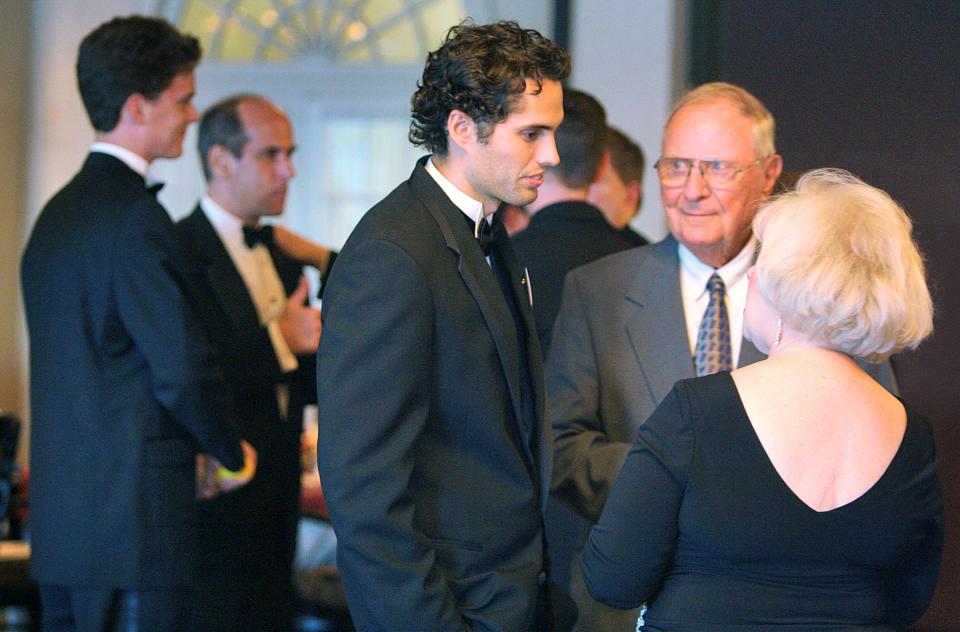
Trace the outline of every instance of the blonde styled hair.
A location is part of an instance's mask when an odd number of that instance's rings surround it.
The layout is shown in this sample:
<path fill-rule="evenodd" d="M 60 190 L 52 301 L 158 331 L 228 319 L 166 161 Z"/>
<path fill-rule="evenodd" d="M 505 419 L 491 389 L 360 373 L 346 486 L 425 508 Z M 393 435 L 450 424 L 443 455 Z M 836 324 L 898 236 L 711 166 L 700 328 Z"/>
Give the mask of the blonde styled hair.
<path fill-rule="evenodd" d="M 696 103 L 714 100 L 726 101 L 736 107 L 739 112 L 753 121 L 753 146 L 758 158 L 764 158 L 776 154 L 775 143 L 775 121 L 773 116 L 761 101 L 745 89 L 735 85 L 723 82 L 712 82 L 701 85 L 685 94 L 675 105 L 664 127 L 664 132 L 675 115 L 681 108 Z"/>
<path fill-rule="evenodd" d="M 925 280 L 923 259 L 911 235 L 912 223 L 904 211 L 888 194 L 865 183 L 846 171 L 835 169 L 818 169 L 802 175 L 794 191 L 773 198 L 762 206 L 752 225 L 761 246 L 754 273 L 760 292 L 781 314 L 784 324 L 811 340 L 842 352 L 876 362 L 906 348 L 915 348 L 932 330 L 933 305 Z"/>

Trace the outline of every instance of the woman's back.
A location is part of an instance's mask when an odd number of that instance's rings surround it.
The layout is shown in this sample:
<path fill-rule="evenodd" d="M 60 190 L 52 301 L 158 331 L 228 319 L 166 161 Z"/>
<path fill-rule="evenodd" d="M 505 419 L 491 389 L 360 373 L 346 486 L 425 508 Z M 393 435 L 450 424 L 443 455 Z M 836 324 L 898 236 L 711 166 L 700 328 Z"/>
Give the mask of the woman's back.
<path fill-rule="evenodd" d="M 813 348 L 781 353 L 775 358 L 737 370 L 732 375 L 744 409 L 767 456 L 786 486 L 805 504 L 815 511 L 829 511 L 857 499 L 874 485 L 886 470 L 900 446 L 906 424 L 906 411 L 899 401 L 865 373 L 848 356 L 828 350 Z"/>

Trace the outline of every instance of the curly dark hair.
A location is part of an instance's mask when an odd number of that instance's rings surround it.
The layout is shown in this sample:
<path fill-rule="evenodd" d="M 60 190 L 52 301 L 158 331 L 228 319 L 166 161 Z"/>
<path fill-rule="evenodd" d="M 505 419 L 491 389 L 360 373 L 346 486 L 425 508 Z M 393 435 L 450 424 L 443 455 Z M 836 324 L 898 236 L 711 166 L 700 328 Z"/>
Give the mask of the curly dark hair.
<path fill-rule="evenodd" d="M 412 120 L 408 139 L 415 145 L 424 146 L 433 153 L 443 156 L 447 154 L 447 118 L 453 109 L 459 110 L 470 116 L 477 125 L 479 141 L 484 141 L 492 131 L 494 125 L 504 120 L 525 91 L 528 78 L 542 88 L 542 80 L 564 81 L 570 73 L 570 59 L 566 51 L 535 30 L 522 28 L 514 21 L 503 21 L 486 25 L 476 25 L 467 20 L 450 29 L 442 46 L 429 54 L 422 77 L 412 98 Z"/>
<path fill-rule="evenodd" d="M 123 104 L 131 94 L 139 93 L 152 100 L 169 87 L 176 75 L 193 70 L 201 58 L 200 44 L 196 38 L 181 33 L 168 22 L 160 18 L 135 15 L 114 18 L 102 24 L 86 36 L 80 44 L 76 68 L 80 93 L 86 110 L 93 126 L 99 132 L 110 132 L 116 127 Z"/>

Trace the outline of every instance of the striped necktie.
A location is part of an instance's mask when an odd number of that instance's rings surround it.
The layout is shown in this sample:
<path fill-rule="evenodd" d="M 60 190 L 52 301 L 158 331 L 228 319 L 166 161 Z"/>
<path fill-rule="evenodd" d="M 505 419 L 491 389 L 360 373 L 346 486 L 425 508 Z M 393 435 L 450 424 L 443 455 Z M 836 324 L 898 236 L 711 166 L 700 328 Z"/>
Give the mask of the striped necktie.
<path fill-rule="evenodd" d="M 723 279 L 715 272 L 709 279 L 707 286 L 709 293 L 709 302 L 702 318 L 698 334 L 695 357 L 695 366 L 697 375 L 702 376 L 732 369 L 732 359 L 731 340 L 728 316 L 724 300 L 725 290 Z"/>

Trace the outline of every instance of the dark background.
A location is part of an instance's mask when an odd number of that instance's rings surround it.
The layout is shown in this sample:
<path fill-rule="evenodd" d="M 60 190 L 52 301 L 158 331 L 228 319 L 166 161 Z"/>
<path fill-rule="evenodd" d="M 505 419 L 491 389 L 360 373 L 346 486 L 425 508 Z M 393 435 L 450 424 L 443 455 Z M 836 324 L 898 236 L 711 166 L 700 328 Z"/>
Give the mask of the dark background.
<path fill-rule="evenodd" d="M 777 146 L 787 169 L 804 171 L 816 167 L 842 167 L 893 195 L 914 219 L 916 239 L 925 255 L 936 308 L 935 332 L 916 352 L 903 353 L 894 360 L 903 398 L 933 421 L 946 503 L 946 545 L 939 585 L 930 608 L 915 630 L 960 630 L 960 376 L 957 359 L 960 354 L 960 128 L 960 2 L 878 0 L 777 2 L 770 0 L 696 0 L 691 3 L 691 86 L 716 79 L 741 85 L 762 99 L 777 119 Z"/>

